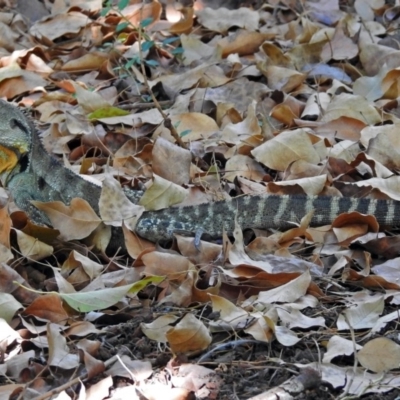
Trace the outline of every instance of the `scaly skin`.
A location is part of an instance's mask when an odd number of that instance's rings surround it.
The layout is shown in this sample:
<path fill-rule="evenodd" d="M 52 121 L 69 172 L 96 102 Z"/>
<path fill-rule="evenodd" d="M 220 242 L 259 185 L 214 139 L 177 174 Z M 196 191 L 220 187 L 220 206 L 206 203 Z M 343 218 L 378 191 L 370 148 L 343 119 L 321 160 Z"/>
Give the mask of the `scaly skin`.
<path fill-rule="evenodd" d="M 314 210 L 311 226 L 330 224 L 341 213 L 354 211 L 375 216 L 379 224 L 387 226 L 400 226 L 400 201 L 329 197 L 287 196 L 267 195 L 265 196 L 243 196 L 230 200 L 185 207 L 172 207 L 162 210 L 145 212 L 139 220 L 135 232 L 140 236 L 154 242 L 163 239 L 171 238 L 173 233 L 182 232 L 208 236 L 214 238 L 221 236 L 224 229 L 228 234 L 233 232 L 235 217 L 241 228 L 272 228 L 282 230 L 292 227 L 294 222 L 299 222 L 304 215 Z M 83 179 L 62 165 L 45 151 L 34 126 L 26 116 L 17 108 L 4 101 L 0 101 L 0 175 L 3 185 L 8 187 L 17 206 L 26 211 L 34 222 L 51 225 L 45 214 L 32 205 L 30 201 L 35 200 L 43 202 L 54 201 L 61 201 L 68 205 L 74 197 L 85 199 L 98 214 L 98 204 L 101 188 L 94 184 Z M 121 229 L 115 228 L 110 248 L 125 247 Z M 137 203 L 142 193 L 129 190 L 125 192 L 132 202 Z"/>

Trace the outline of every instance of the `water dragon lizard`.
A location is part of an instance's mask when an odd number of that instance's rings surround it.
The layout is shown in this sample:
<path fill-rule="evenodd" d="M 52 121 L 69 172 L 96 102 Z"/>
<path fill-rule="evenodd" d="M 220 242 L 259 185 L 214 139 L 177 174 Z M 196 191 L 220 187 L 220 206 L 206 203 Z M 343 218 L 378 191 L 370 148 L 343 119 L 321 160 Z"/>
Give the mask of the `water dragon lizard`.
<path fill-rule="evenodd" d="M 235 217 L 241 228 L 272 228 L 282 230 L 290 228 L 310 211 L 314 210 L 310 226 L 319 226 L 329 224 L 341 213 L 354 211 L 375 216 L 379 224 L 386 226 L 400 226 L 400 202 L 389 200 L 377 200 L 365 198 L 275 195 L 255 195 L 253 196 L 241 196 L 234 199 L 181 207 L 172 207 L 156 211 L 146 211 L 140 218 L 135 229 L 138 235 L 154 242 L 171 237 L 174 232 L 187 232 L 195 234 L 199 232 L 213 238 L 220 237 L 224 229 L 228 233 L 232 233 L 235 226 Z M 99 213 L 98 203 L 101 191 L 101 187 L 82 178 L 61 164 L 57 159 L 46 152 L 36 129 L 30 118 L 17 107 L 0 99 L 0 177 L 4 187 L 8 188 L 17 206 L 26 212 L 33 221 L 42 224 L 49 224 L 47 217 L 32 204 L 31 200 L 46 202 L 59 200 L 68 205 L 73 198 L 81 198 L 87 201 L 95 211 Z M 126 194 L 132 202 L 137 203 L 142 195 L 140 191 L 127 190 Z M 120 228 L 114 239 L 114 248 L 125 246 Z"/>

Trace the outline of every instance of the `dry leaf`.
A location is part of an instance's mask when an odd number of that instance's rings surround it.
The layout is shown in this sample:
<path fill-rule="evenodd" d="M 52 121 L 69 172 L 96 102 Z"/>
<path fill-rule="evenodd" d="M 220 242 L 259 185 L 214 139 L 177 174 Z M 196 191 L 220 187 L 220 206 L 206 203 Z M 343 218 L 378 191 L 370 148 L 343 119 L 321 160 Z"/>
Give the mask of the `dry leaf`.
<path fill-rule="evenodd" d="M 72 240 L 85 238 L 91 234 L 97 227 L 101 221 L 100 219 L 90 206 L 88 202 L 82 199 L 74 198 L 68 206 L 59 201 L 48 202 L 46 203 L 36 201 L 32 201 L 32 204 L 40 210 L 45 212 L 51 222 L 52 226 L 60 231 L 60 237 L 64 240 Z"/>

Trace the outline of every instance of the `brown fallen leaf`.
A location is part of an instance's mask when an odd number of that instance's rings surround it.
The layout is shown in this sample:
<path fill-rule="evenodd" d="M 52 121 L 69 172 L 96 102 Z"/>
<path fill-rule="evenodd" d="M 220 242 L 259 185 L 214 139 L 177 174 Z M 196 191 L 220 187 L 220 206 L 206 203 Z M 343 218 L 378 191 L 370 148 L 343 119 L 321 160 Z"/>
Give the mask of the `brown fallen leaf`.
<path fill-rule="evenodd" d="M 82 239 L 90 235 L 97 227 L 100 224 L 101 220 L 93 210 L 87 201 L 77 198 L 73 198 L 69 207 L 59 201 L 45 203 L 36 201 L 31 202 L 40 210 L 45 212 L 50 220 L 52 225 L 60 231 L 60 237 L 64 240 L 69 240 Z"/>

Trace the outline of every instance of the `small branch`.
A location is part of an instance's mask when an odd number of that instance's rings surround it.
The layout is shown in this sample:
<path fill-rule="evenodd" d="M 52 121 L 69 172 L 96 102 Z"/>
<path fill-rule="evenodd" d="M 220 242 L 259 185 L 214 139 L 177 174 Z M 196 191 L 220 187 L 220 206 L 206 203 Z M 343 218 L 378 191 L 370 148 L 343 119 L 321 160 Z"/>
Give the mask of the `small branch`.
<path fill-rule="evenodd" d="M 250 398 L 247 400 L 292 400 L 300 394 L 306 390 L 314 388 L 318 386 L 321 382 L 321 377 L 319 373 L 315 370 L 311 368 L 304 368 L 299 375 L 291 378 L 284 382 L 280 385 L 256 396 Z"/>
<path fill-rule="evenodd" d="M 185 149 L 187 148 L 185 144 L 182 140 L 175 128 L 172 124 L 170 118 L 164 113 L 149 84 L 148 81 L 143 60 L 143 56 L 141 43 L 142 35 L 142 28 L 139 24 L 138 30 L 139 52 L 140 63 L 142 76 L 143 76 L 144 84 L 152 99 L 155 106 L 162 116 L 164 120 L 164 126 L 170 130 L 171 134 L 180 146 Z"/>
<path fill-rule="evenodd" d="M 54 396 L 71 387 L 76 384 L 80 383 L 87 378 L 88 373 L 85 373 L 80 376 L 64 384 L 33 399 L 34 400 L 45 400 Z M 119 357 L 116 355 L 104 362 L 105 369 L 110 365 L 117 361 Z"/>

